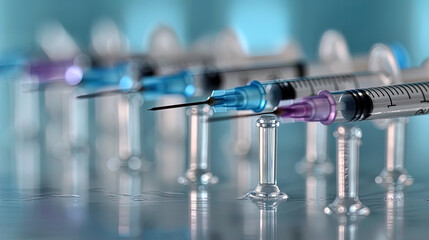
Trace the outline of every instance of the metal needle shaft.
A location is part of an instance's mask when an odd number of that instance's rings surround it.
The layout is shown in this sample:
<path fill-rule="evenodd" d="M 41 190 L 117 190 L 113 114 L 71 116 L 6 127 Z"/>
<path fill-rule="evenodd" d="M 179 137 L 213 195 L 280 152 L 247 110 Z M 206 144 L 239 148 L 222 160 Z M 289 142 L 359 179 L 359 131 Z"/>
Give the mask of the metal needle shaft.
<path fill-rule="evenodd" d="M 103 91 L 96 92 L 77 96 L 77 98 L 84 99 L 98 97 L 108 96 L 120 94 L 129 94 L 133 93 L 142 92 L 143 90 L 143 88 L 139 88 L 141 89 L 133 90 L 129 90 L 115 89 Z"/>
<path fill-rule="evenodd" d="M 212 106 L 215 102 L 216 101 L 212 98 L 210 96 L 207 100 L 203 101 L 187 103 L 171 105 L 155 107 L 149 109 L 147 110 L 153 111 L 164 110 L 168 109 L 186 107 L 191 106 L 202 105 L 206 104 L 210 106 Z"/>

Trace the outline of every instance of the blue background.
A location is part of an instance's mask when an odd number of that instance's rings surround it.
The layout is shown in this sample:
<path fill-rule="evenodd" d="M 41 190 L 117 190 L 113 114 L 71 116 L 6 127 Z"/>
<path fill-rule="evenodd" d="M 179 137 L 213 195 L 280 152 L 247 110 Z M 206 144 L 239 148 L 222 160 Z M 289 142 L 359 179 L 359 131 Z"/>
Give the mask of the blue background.
<path fill-rule="evenodd" d="M 295 1 L 282 1 L 278 0 L 264 1 L 234 0 L 207 1 L 189 0 L 180 1 L 174 0 L 141 1 L 133 0 L 126 1 L 82 0 L 67 1 L 51 0 L 27 1 L 23 0 L 0 0 L 0 54 L 7 54 L 13 52 L 27 52 L 36 54 L 41 52 L 35 41 L 35 33 L 38 26 L 52 19 L 58 20 L 70 33 L 82 49 L 88 49 L 90 38 L 90 28 L 92 23 L 99 18 L 106 17 L 113 19 L 128 38 L 132 50 L 136 52 L 147 52 L 148 37 L 152 30 L 161 23 L 174 28 L 184 46 L 189 46 L 202 36 L 216 33 L 227 27 L 235 28 L 245 39 L 250 53 L 271 53 L 285 40 L 295 40 L 300 44 L 308 60 L 316 60 L 319 39 L 323 32 L 329 29 L 336 29 L 344 34 L 352 54 L 367 53 L 373 44 L 379 42 L 401 42 L 409 51 L 413 65 L 418 66 L 429 54 L 429 32 L 427 28 L 429 21 L 429 1 L 340 1 L 336 0 L 314 1 L 307 0 Z M 418 179 L 425 179 L 429 166 L 427 137 L 429 133 L 428 116 L 412 118 L 407 129 L 407 143 L 406 165 L 410 173 Z M 291 168 L 304 156 L 305 131 L 303 123 L 289 126 L 282 126 L 280 130 L 279 172 L 288 172 L 279 176 L 280 181 L 286 181 L 295 175 Z M 373 177 L 382 170 L 384 159 L 384 146 L 385 132 L 373 127 L 371 123 L 362 123 L 363 133 L 363 144 L 361 150 L 361 169 L 364 174 Z M 0 171 L 4 179 L 8 179 L 9 153 L 7 146 L 8 132 L 12 125 L 9 115 L 3 113 L 0 117 L 1 150 L 3 166 Z M 8 98 L 8 88 L 0 87 L 0 104 L 1 112 L 10 112 Z M 214 140 L 212 146 L 211 159 L 218 159 L 222 163 L 223 156 L 215 150 L 220 144 Z M 222 177 L 226 177 L 224 164 L 214 164 L 214 171 Z M 330 137 L 330 157 L 334 157 L 334 141 Z"/>

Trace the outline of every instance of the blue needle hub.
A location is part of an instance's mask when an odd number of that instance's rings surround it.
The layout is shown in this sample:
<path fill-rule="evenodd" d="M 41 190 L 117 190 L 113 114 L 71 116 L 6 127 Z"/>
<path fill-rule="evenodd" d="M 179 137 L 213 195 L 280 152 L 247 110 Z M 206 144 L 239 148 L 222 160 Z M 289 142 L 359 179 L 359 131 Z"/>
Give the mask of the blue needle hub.
<path fill-rule="evenodd" d="M 252 110 L 255 112 L 261 112 L 265 107 L 267 103 L 266 97 L 266 93 L 265 89 L 262 84 L 258 81 L 253 81 L 245 86 L 233 88 L 234 89 L 218 90 L 213 91 L 211 96 L 215 101 L 213 108 L 215 112 L 225 112 L 231 110 Z"/>

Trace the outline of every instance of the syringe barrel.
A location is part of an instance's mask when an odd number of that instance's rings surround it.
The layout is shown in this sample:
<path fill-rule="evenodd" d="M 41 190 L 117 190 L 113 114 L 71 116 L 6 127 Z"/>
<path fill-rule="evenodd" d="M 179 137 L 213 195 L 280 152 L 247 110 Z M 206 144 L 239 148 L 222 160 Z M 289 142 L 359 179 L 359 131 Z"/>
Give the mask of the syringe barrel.
<path fill-rule="evenodd" d="M 298 121 L 320 121 L 325 124 L 330 124 L 334 122 L 351 122 L 355 121 L 405 117 L 417 115 L 429 114 L 429 82 L 422 82 L 420 83 L 400 84 L 382 87 L 378 87 L 332 92 L 322 91 L 316 96 L 299 99 L 290 102 L 285 101 L 280 105 L 281 115 L 283 121 L 291 121 L 287 119 L 294 119 Z"/>
<path fill-rule="evenodd" d="M 284 79 L 294 77 L 298 77 L 307 75 L 307 64 L 302 61 L 290 62 L 285 62 L 272 62 L 268 64 L 250 65 L 244 65 L 228 68 L 219 69 L 218 73 L 222 78 L 228 80 L 224 82 L 228 85 L 235 84 L 243 85 L 255 79 L 261 81 L 265 80 L 278 79 Z"/>
<path fill-rule="evenodd" d="M 380 119 L 403 117 L 426 114 L 429 114 L 429 82 L 423 82 L 419 83 L 401 84 L 382 87 L 377 87 L 357 90 L 347 91 L 343 93 L 333 93 L 334 98 L 345 108 L 342 109 L 338 109 L 336 122 L 343 121 L 354 121 Z M 344 119 L 337 118 L 342 115 Z"/>
<path fill-rule="evenodd" d="M 403 117 L 426 114 L 429 114 L 429 82 L 417 83 L 401 84 L 383 87 L 377 87 L 363 90 L 371 100 L 373 105 L 373 109 L 367 120 L 377 119 Z"/>
<path fill-rule="evenodd" d="M 418 67 L 410 68 L 402 70 L 401 75 L 404 83 L 411 83 L 420 82 L 429 81 L 429 68 L 425 66 L 422 66 Z"/>
<path fill-rule="evenodd" d="M 388 84 L 390 81 L 388 76 L 382 73 L 376 72 L 362 72 L 358 73 L 343 74 L 312 77 L 304 77 L 293 79 L 288 79 L 265 81 L 261 82 L 267 90 L 267 109 L 272 109 L 278 106 L 281 100 L 296 99 L 311 96 L 315 96 L 319 92 L 323 90 L 334 91 L 380 86 Z"/>

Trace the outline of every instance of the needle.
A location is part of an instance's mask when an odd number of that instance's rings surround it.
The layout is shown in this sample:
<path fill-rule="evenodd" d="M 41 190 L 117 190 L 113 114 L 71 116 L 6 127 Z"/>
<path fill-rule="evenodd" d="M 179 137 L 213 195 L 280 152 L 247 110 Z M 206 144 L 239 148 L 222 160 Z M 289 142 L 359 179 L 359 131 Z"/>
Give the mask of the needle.
<path fill-rule="evenodd" d="M 164 109 L 178 108 L 197 105 L 202 105 L 206 104 L 210 106 L 213 106 L 215 102 L 215 99 L 211 97 L 210 96 L 207 100 L 203 101 L 187 103 L 171 105 L 155 107 L 149 109 L 147 109 L 151 111 L 166 110 Z"/>
<path fill-rule="evenodd" d="M 129 94 L 133 93 L 142 92 L 144 88 L 140 88 L 136 90 L 127 90 L 117 89 L 102 91 L 86 94 L 77 96 L 77 98 L 84 99 L 98 97 L 108 96 L 120 94 Z"/>

